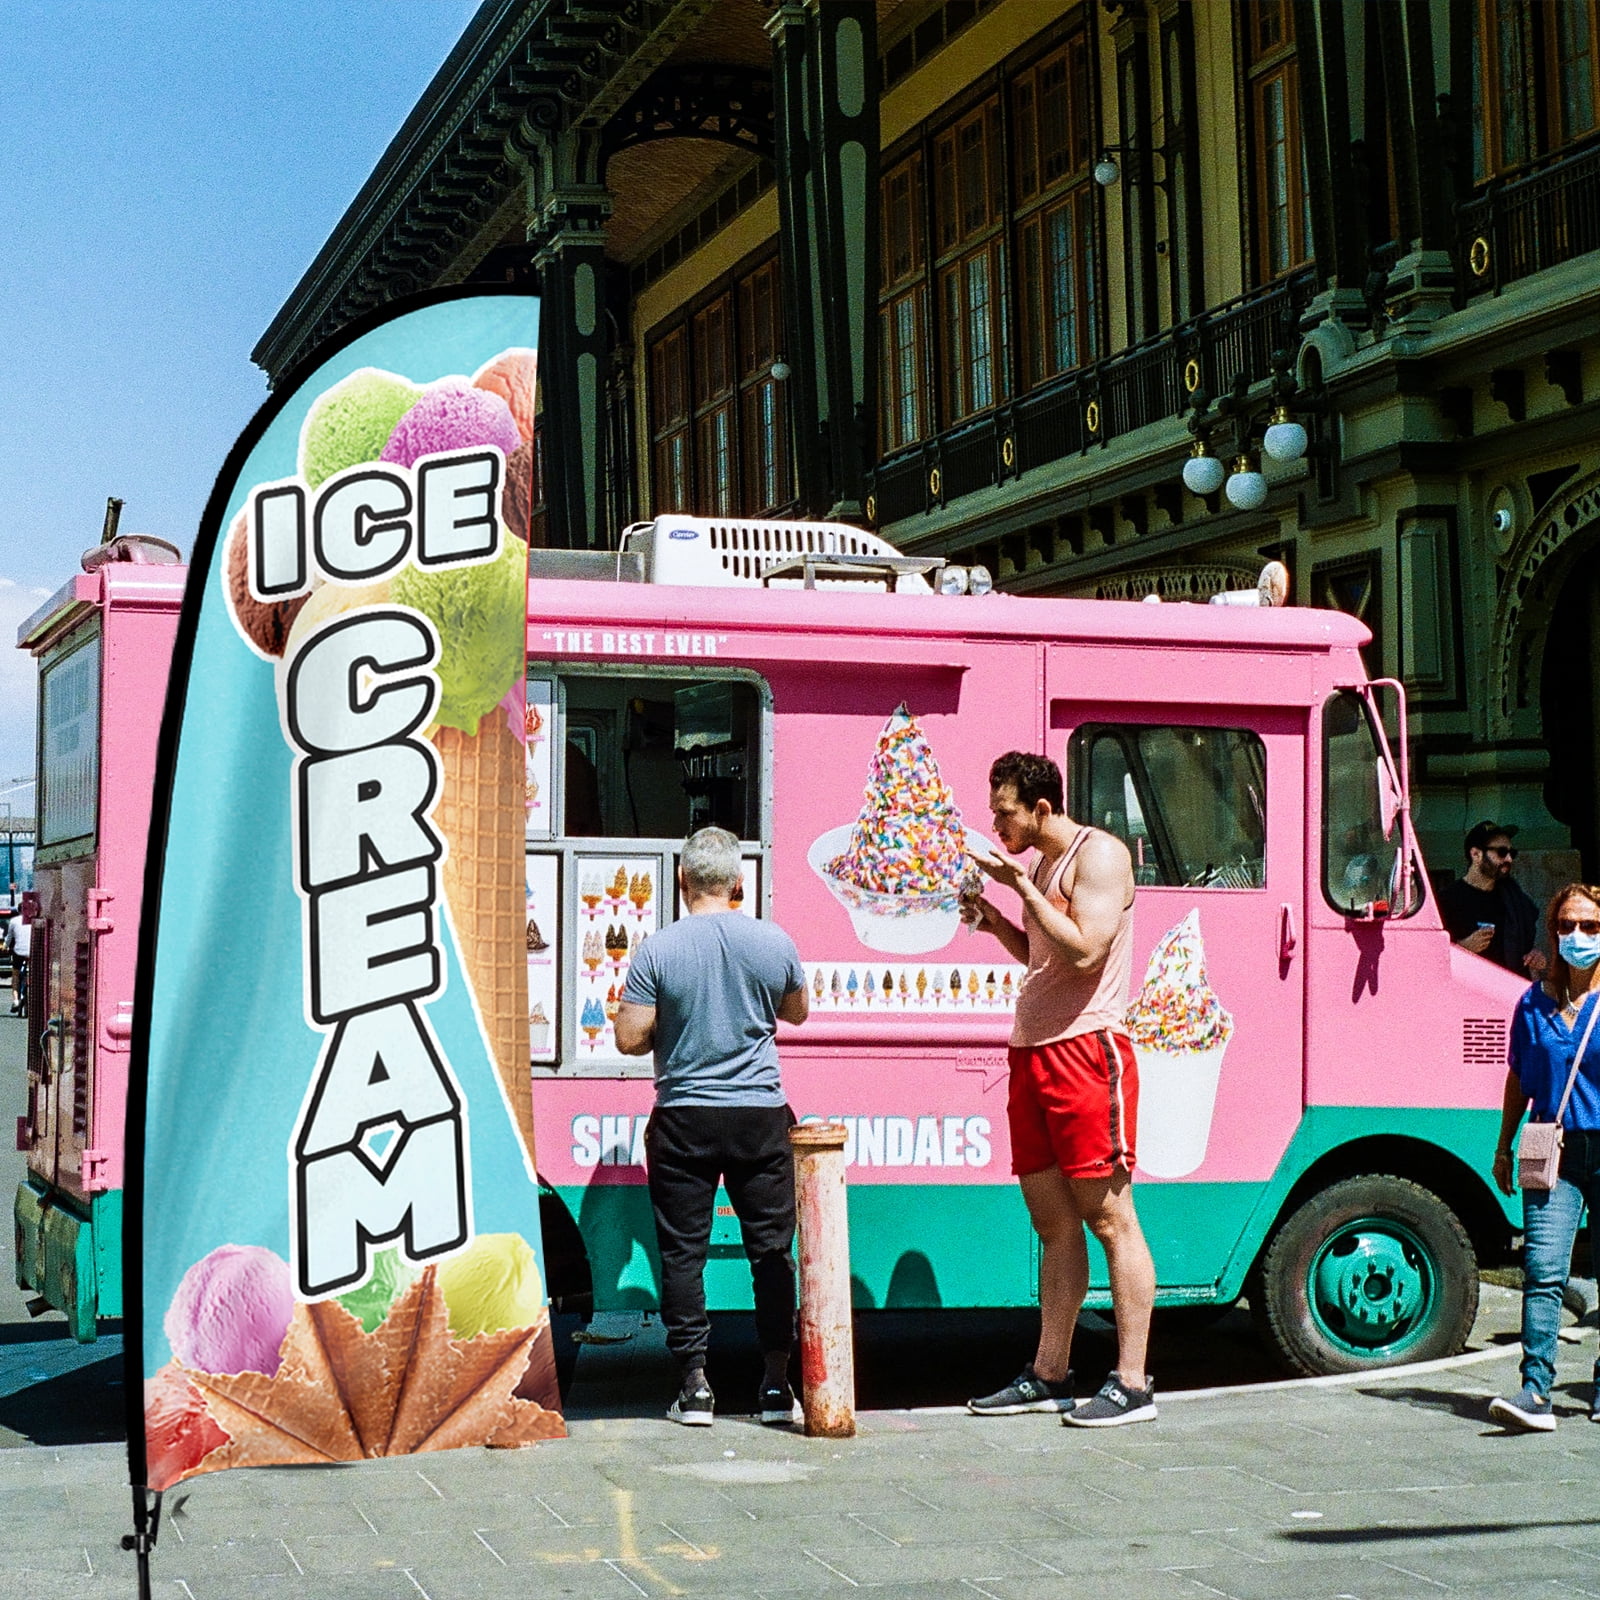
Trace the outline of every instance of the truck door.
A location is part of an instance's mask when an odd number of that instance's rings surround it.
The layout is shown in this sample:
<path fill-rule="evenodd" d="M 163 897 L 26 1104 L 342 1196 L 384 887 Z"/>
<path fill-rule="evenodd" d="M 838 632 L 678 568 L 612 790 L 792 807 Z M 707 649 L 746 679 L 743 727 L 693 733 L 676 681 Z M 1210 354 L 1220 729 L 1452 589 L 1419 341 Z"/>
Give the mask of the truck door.
<path fill-rule="evenodd" d="M 1264 1184 L 1273 1173 L 1300 1119 L 1303 1100 L 1304 982 L 1305 712 L 1275 708 L 1127 705 L 1053 706 L 1052 726 L 1067 729 L 1066 767 L 1072 816 L 1123 838 L 1133 857 L 1137 890 L 1129 1021 L 1140 1071 L 1138 1205 L 1164 1291 L 1215 1284 Z"/>

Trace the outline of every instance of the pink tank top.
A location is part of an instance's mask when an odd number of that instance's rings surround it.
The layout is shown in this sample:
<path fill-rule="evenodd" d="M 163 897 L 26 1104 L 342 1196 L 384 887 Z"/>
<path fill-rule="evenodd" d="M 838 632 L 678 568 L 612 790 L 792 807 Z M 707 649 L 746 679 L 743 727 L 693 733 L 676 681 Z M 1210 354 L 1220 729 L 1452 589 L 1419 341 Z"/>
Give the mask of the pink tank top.
<path fill-rule="evenodd" d="M 1065 953 L 1046 936 L 1026 905 L 1022 922 L 1028 938 L 1029 964 L 1017 1000 L 1010 1044 L 1028 1049 L 1105 1029 L 1118 1034 L 1127 1034 L 1126 1016 L 1131 968 L 1132 902 L 1119 919 L 1105 962 L 1096 972 L 1075 971 Z M 1085 825 L 1042 884 L 1037 873 L 1043 858 L 1037 856 L 1028 871 L 1051 905 L 1070 915 L 1072 902 L 1060 892 L 1063 875 L 1093 830 Z"/>

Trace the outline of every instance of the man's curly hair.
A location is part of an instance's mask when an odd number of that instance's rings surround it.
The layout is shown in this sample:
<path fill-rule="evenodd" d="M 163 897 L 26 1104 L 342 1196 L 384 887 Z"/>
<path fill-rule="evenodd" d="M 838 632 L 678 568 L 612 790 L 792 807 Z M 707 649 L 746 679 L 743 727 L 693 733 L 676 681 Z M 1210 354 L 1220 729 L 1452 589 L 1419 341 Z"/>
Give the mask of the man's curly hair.
<path fill-rule="evenodd" d="M 1011 786 L 1024 806 L 1031 808 L 1041 799 L 1048 801 L 1054 813 L 1064 814 L 1063 781 L 1061 771 L 1055 762 L 1046 756 L 1018 751 L 1011 751 L 999 756 L 991 766 L 989 777 L 991 788 Z"/>

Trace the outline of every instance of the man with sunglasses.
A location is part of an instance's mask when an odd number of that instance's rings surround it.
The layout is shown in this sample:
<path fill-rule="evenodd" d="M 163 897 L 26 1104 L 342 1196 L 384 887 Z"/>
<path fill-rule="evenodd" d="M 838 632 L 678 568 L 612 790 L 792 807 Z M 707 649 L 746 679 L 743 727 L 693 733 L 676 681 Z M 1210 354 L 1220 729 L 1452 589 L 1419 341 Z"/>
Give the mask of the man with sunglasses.
<path fill-rule="evenodd" d="M 1544 955 L 1537 949 L 1539 909 L 1512 876 L 1517 851 L 1510 841 L 1518 829 L 1486 820 L 1473 827 L 1464 838 L 1468 867 L 1464 875 L 1441 889 L 1437 897 L 1444 923 L 1452 941 L 1522 976 L 1539 977 L 1545 969 Z"/>

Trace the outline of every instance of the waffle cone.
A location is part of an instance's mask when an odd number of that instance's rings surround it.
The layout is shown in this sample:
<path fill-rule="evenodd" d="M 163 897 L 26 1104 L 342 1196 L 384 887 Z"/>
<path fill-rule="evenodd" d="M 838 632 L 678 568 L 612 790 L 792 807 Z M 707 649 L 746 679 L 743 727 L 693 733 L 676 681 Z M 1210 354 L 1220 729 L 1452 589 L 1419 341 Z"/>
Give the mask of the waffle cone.
<path fill-rule="evenodd" d="M 534 1138 L 527 1026 L 524 793 L 526 753 L 498 707 L 482 717 L 476 737 L 442 725 L 431 735 L 443 768 L 443 788 L 432 817 L 449 847 L 441 875 L 461 960 L 478 1005 L 496 1064 L 532 1163 Z"/>

